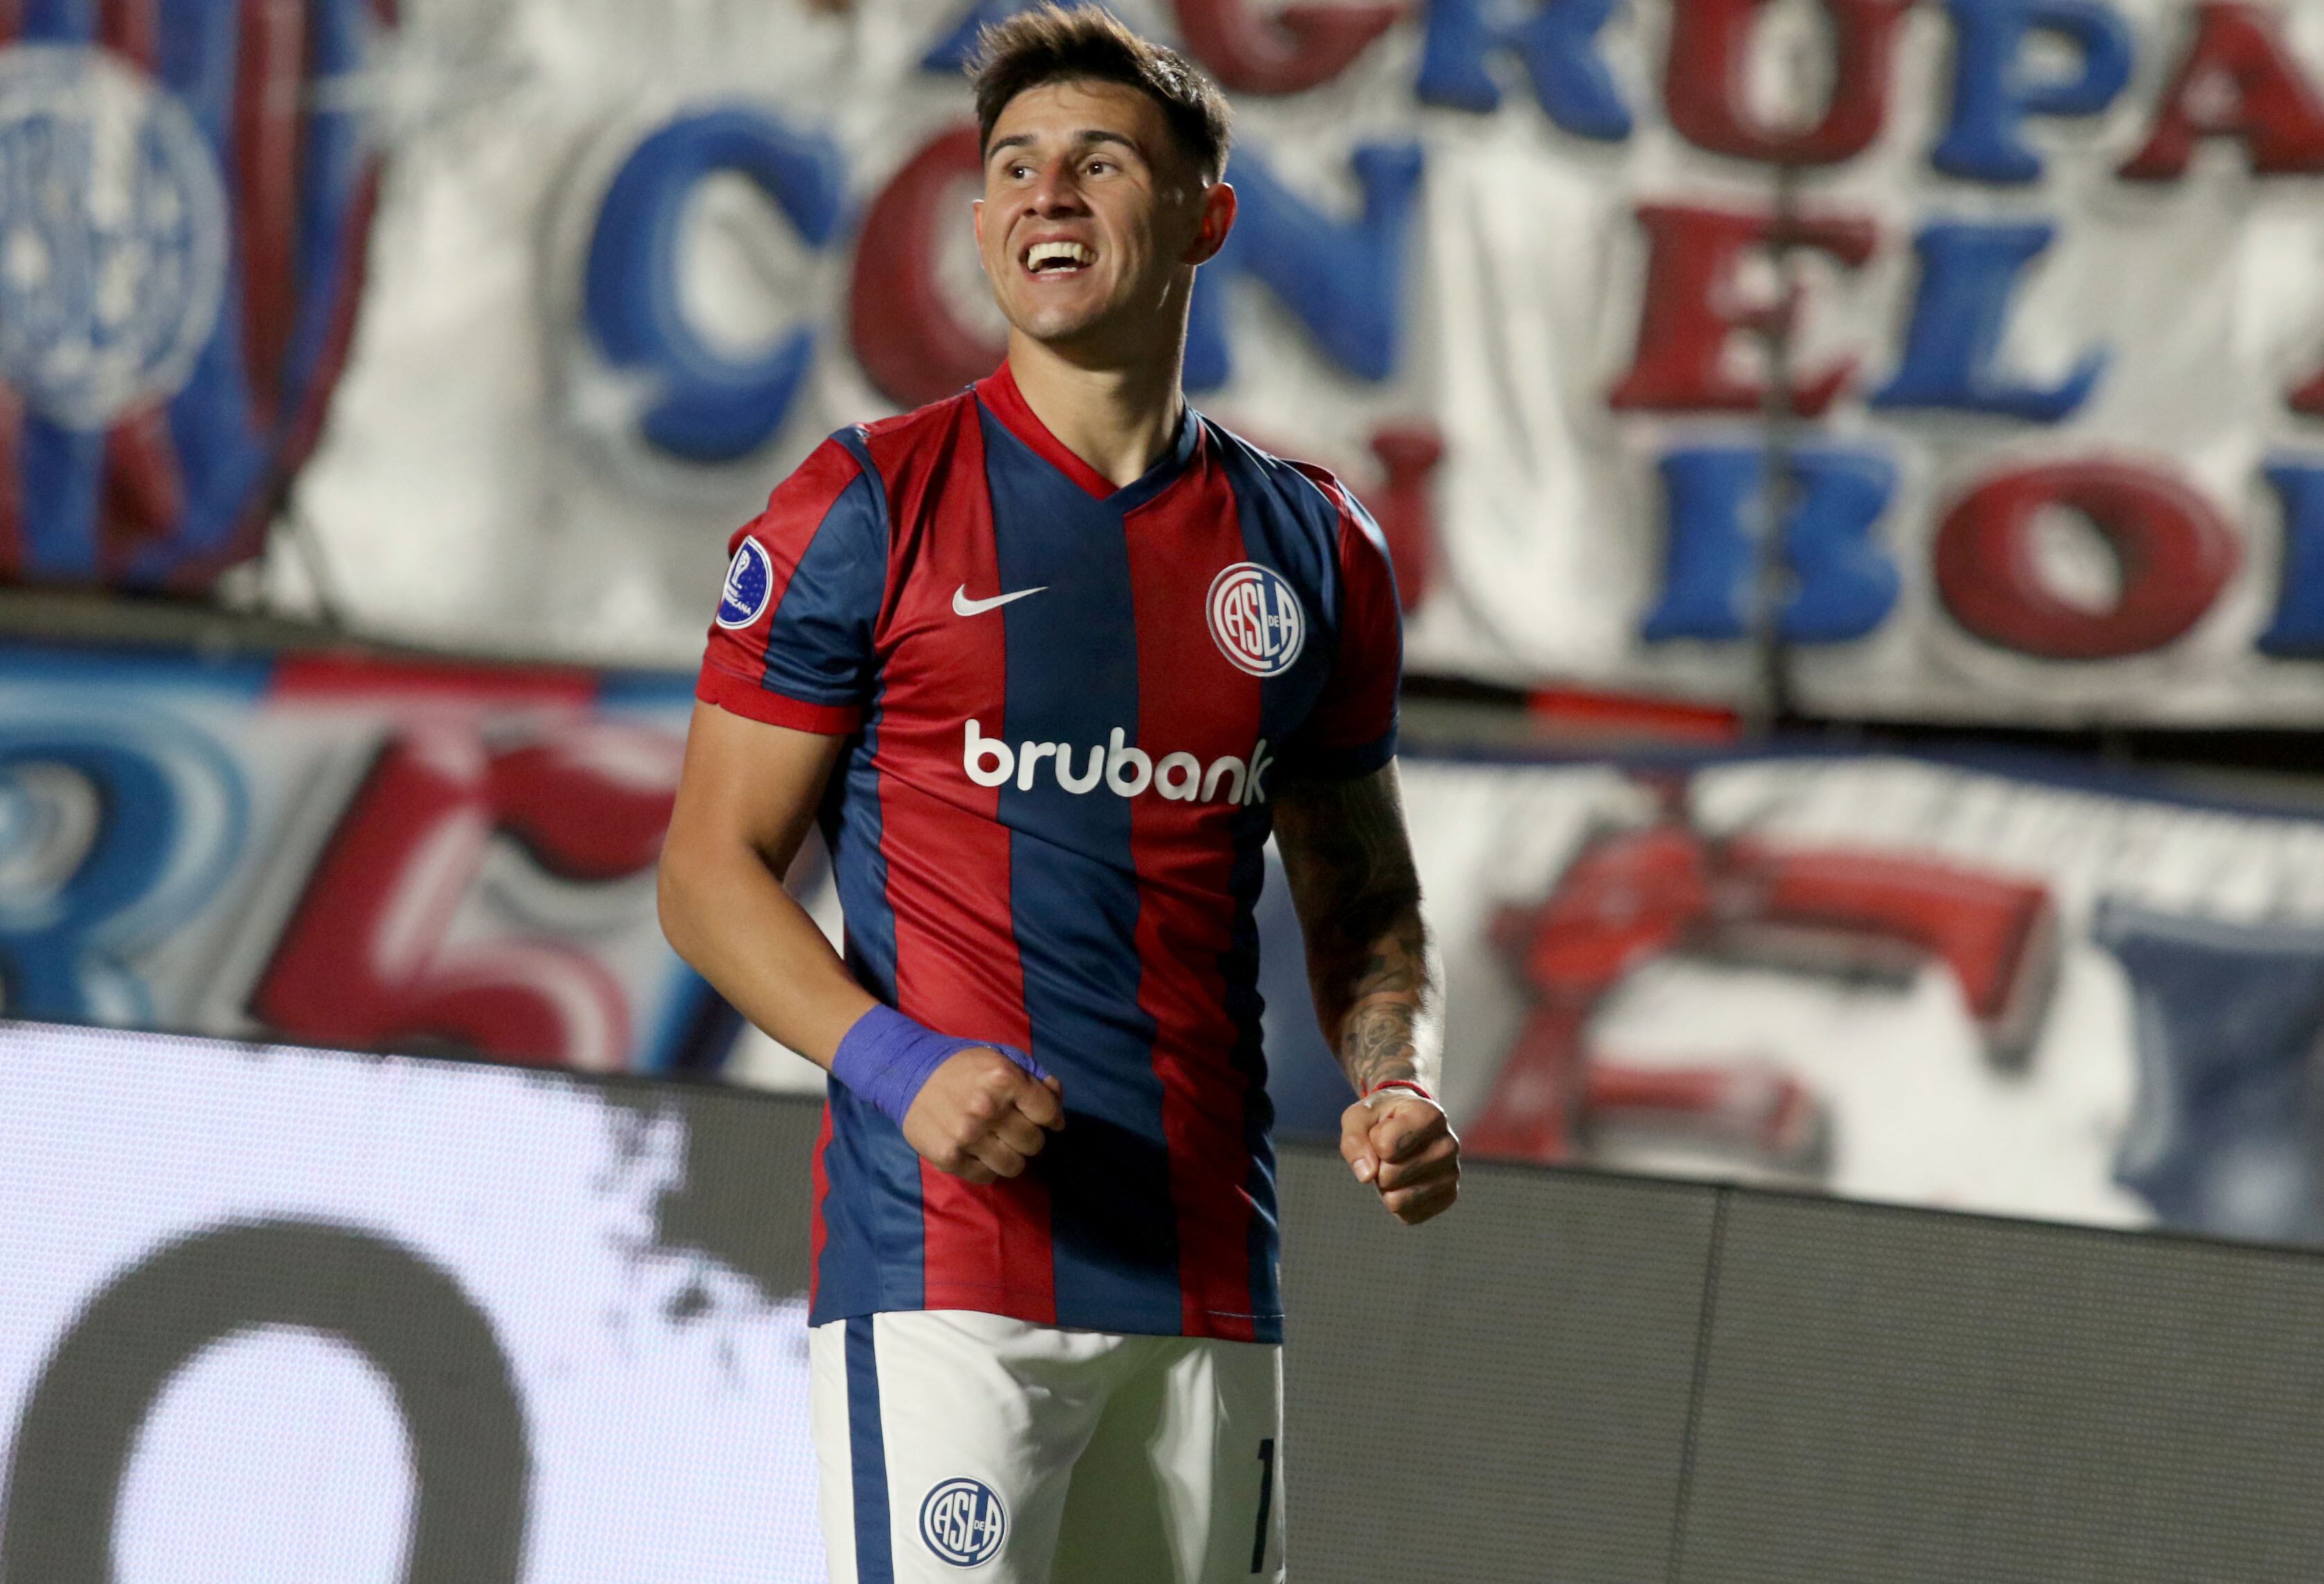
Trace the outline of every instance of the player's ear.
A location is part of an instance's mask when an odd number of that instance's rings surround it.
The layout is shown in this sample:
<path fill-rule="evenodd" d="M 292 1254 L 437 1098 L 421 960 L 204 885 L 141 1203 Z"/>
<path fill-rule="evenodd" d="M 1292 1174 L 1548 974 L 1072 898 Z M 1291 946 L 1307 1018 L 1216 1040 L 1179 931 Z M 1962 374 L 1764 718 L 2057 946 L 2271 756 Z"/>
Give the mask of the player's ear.
<path fill-rule="evenodd" d="M 982 249 L 983 245 L 983 215 L 984 202 L 981 198 L 972 200 L 973 226 L 980 270 L 984 270 Z"/>
<path fill-rule="evenodd" d="M 1210 184 L 1202 191 L 1200 220 L 1195 238 L 1185 256 L 1185 262 L 1196 265 L 1210 262 L 1225 244 L 1237 213 L 1237 199 L 1232 187 L 1222 180 Z"/>

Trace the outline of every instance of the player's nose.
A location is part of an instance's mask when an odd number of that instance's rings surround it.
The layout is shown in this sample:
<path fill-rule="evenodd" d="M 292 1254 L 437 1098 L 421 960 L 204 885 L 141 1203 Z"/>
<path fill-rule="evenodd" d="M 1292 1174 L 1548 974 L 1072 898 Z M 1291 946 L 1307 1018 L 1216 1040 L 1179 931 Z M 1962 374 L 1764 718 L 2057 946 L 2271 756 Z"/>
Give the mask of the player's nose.
<path fill-rule="evenodd" d="M 1032 196 L 1032 207 L 1035 212 L 1045 216 L 1081 211 L 1083 205 L 1075 172 L 1070 162 L 1060 161 L 1046 169 Z"/>

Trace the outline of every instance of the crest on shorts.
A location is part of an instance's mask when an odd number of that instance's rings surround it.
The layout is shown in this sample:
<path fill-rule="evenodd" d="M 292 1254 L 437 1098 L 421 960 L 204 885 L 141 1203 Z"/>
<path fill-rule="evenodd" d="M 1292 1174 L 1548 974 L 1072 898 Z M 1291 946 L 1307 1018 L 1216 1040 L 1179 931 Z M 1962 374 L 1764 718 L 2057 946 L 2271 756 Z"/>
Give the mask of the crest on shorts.
<path fill-rule="evenodd" d="M 1287 581 L 1273 570 L 1249 561 L 1228 566 L 1213 579 L 1205 600 L 1210 633 L 1226 659 L 1246 673 L 1265 678 L 1288 670 L 1300 653 L 1304 640 L 1304 612 Z"/>
<path fill-rule="evenodd" d="M 745 537 L 737 549 L 728 569 L 716 620 L 721 628 L 734 629 L 747 628 L 763 613 L 768 603 L 772 582 L 770 557 L 754 538 Z"/>
<path fill-rule="evenodd" d="M 1004 1503 L 991 1487 L 973 1478 L 959 1477 L 942 1481 L 928 1492 L 919 1513 L 919 1533 L 924 1543 L 934 1554 L 949 1564 L 964 1568 L 980 1565 L 997 1555 L 1005 1538 L 1008 1520 Z"/>

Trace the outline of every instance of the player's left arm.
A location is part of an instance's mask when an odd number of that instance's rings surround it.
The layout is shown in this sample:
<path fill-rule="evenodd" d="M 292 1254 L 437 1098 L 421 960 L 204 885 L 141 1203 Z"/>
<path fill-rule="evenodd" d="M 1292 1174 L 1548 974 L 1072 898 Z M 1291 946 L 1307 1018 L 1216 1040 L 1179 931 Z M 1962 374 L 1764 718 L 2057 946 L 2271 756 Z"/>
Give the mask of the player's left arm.
<path fill-rule="evenodd" d="M 1345 779 L 1288 779 L 1276 790 L 1274 829 L 1305 938 L 1309 980 L 1320 1024 L 1360 1098 L 1342 1113 L 1341 1150 L 1358 1180 L 1374 1185 L 1387 1209 L 1405 1224 L 1418 1224 L 1451 1207 L 1459 1193 L 1460 1144 L 1440 1106 L 1404 1087 L 1377 1088 L 1388 1080 L 1403 1079 L 1436 1092 L 1442 1047 L 1442 970 L 1423 915 L 1420 889 L 1403 815 L 1394 760 L 1377 770 Z"/>

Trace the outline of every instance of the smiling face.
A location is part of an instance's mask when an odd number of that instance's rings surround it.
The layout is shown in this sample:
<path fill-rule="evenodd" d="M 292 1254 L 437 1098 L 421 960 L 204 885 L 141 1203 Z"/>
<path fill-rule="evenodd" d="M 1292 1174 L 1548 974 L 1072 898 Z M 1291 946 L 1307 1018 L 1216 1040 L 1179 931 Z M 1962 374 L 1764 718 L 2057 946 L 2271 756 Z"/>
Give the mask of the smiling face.
<path fill-rule="evenodd" d="M 975 208 L 982 263 L 1004 315 L 1018 333 L 1055 349 L 1104 356 L 1145 355 L 1180 339 L 1194 266 L 1215 253 L 1232 216 L 1232 196 L 1223 183 L 1206 184 L 1176 144 L 1159 105 L 1139 88 L 1106 81 L 1067 80 L 1040 84 L 1011 98 L 994 124 L 984 163 L 984 196 Z"/>

